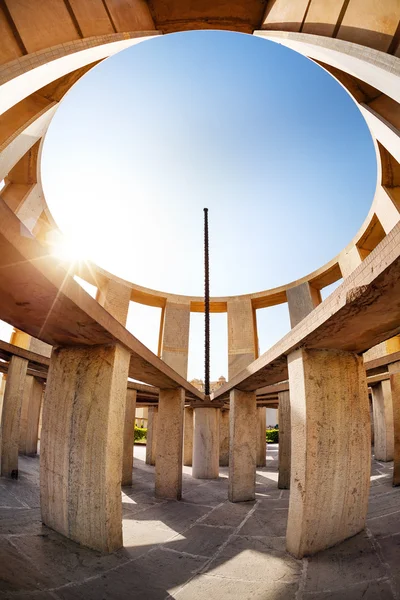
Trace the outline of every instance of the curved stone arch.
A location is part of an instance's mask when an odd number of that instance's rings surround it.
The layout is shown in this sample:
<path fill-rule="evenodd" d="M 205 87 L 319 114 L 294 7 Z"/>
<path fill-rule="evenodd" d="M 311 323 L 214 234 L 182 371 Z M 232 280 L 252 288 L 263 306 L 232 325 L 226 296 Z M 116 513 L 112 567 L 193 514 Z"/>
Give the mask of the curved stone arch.
<path fill-rule="evenodd" d="M 385 206 L 389 208 L 390 216 L 383 225 L 386 234 L 398 219 L 397 208 L 381 187 L 378 174 L 377 192 L 368 216 L 355 238 L 339 255 L 317 270 L 297 280 L 273 289 L 235 297 L 226 297 L 212 298 L 211 307 L 212 312 L 227 312 L 228 302 L 238 298 L 251 301 L 253 309 L 265 307 L 287 302 L 287 290 L 306 284 L 318 290 L 348 274 L 362 261 L 357 248 L 357 244 L 367 232 L 375 213 L 383 214 Z M 255 34 L 280 43 L 289 40 L 288 45 L 311 59 L 323 58 L 324 62 L 343 66 L 342 54 L 350 65 L 351 76 L 365 77 L 366 72 L 373 71 L 367 78 L 369 83 L 378 85 L 393 94 L 394 84 L 398 77 L 397 73 L 399 60 L 391 56 L 346 42 L 304 34 L 288 34 L 284 32 L 263 32 Z M 91 65 L 93 59 L 114 53 L 146 38 L 141 36 L 123 41 L 114 41 L 83 50 L 79 44 L 78 61 L 71 53 L 71 48 L 61 57 L 52 58 L 51 66 L 52 77 L 64 76 L 67 70 L 82 64 Z M 121 282 L 123 286 L 131 288 L 131 299 L 140 303 L 165 308 L 167 301 L 176 304 L 189 303 L 191 312 L 203 312 L 203 298 L 183 296 L 148 289 L 130 282 Z M 398 152 L 398 136 L 392 125 L 373 113 L 366 107 L 360 106 L 364 115 L 367 111 L 369 115 L 368 123 L 374 138 L 381 141 L 386 140 L 389 151 L 396 156 Z M 17 76 L 20 96 L 28 97 L 33 88 L 34 74 L 40 72 L 39 82 L 49 82 L 50 73 L 46 74 L 47 79 L 43 79 L 44 64 L 34 67 L 27 62 L 25 74 Z M 15 137 L 5 149 L 11 155 L 9 148 L 23 148 L 22 139 L 30 128 L 34 128 L 36 120 L 44 125 L 43 135 L 59 104 L 50 103 L 43 112 Z M 80 271 L 79 276 L 98 286 L 96 279 L 122 281 L 94 265 L 89 272 Z M 37 204 L 47 216 L 47 220 L 51 222 L 51 215 L 45 202 L 40 182 L 40 160 L 36 193 L 44 201 Z M 24 77 L 26 82 L 25 93 L 21 92 Z M 380 155 L 377 151 L 378 165 L 378 172 L 380 172 Z M 20 213 L 23 218 L 27 211 L 20 207 Z M 370 126 L 378 121 L 379 126 Z M 35 215 L 36 222 L 41 215 Z M 78 71 L 68 71 L 72 75 Z"/>

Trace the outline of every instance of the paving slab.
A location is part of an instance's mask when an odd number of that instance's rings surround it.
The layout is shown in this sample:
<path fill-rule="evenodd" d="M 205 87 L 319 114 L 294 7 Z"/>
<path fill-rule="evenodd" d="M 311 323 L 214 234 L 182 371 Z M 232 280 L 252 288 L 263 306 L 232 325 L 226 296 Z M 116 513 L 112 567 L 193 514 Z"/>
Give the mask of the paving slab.
<path fill-rule="evenodd" d="M 319 553 L 308 559 L 308 564 L 305 591 L 312 592 L 333 591 L 353 586 L 368 581 L 376 580 L 386 577 L 387 573 L 381 562 L 372 542 L 364 531 L 334 547 Z"/>

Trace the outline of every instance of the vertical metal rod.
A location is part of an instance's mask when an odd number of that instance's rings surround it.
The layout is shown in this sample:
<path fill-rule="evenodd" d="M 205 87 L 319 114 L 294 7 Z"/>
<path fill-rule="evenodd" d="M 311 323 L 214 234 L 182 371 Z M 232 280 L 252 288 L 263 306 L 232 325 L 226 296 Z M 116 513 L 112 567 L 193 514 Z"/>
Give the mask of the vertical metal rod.
<path fill-rule="evenodd" d="M 208 223 L 208 208 L 204 208 L 204 273 L 205 281 L 204 296 L 205 312 L 204 310 L 205 318 L 205 373 L 204 392 L 207 397 L 210 393 L 210 305 L 209 282 L 209 246 Z"/>

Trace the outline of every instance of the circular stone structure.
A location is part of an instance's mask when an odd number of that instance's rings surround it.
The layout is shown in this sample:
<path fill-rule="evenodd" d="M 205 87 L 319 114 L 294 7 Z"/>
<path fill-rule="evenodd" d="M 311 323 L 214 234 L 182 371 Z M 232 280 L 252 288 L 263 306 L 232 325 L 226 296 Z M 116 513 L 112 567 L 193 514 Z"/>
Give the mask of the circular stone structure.
<path fill-rule="evenodd" d="M 390 339 L 400 333 L 400 165 L 400 88 L 399 5 L 397 0 L 368 1 L 222 0 L 195 2 L 146 0 L 43 0 L 39 3 L 22 0 L 6 0 L 0 4 L 0 115 L 0 179 L 6 182 L 0 193 L 0 317 L 18 329 L 20 344 L 1 346 L 9 364 L 2 413 L 1 467 L 3 476 L 18 476 L 18 434 L 25 378 L 48 370 L 41 442 L 41 522 L 72 540 L 93 549 L 111 553 L 122 546 L 121 469 L 124 453 L 132 451 L 132 393 L 126 402 L 128 375 L 159 388 L 156 440 L 150 451 L 155 461 L 155 494 L 162 499 L 182 498 L 182 450 L 184 410 L 204 411 L 198 421 L 200 427 L 212 419 L 214 436 L 195 434 L 203 442 L 203 460 L 209 456 L 214 469 L 202 468 L 200 474 L 215 473 L 217 426 L 212 412 L 230 402 L 229 457 L 229 501 L 234 502 L 254 501 L 259 426 L 256 400 L 274 387 L 291 445 L 290 496 L 286 541 L 288 551 L 298 559 L 315 553 L 362 532 L 366 523 L 370 469 L 371 432 L 367 380 L 373 387 L 374 405 L 382 417 L 389 406 L 394 419 L 375 429 L 393 442 L 394 484 L 400 485 L 400 407 L 399 355 L 386 356 Z M 57 233 L 40 182 L 41 145 L 49 123 L 66 91 L 99 61 L 127 47 L 163 33 L 206 28 L 245 32 L 283 44 L 320 64 L 348 90 L 358 104 L 374 139 L 378 164 L 377 189 L 368 216 L 354 239 L 337 256 L 314 272 L 278 288 L 238 296 L 211 298 L 211 311 L 228 313 L 229 380 L 208 397 L 186 381 L 190 312 L 203 312 L 203 299 L 149 289 L 117 278 L 94 265 L 68 269 L 49 253 L 48 240 Z M 158 358 L 124 328 L 130 300 L 162 308 Z M 293 330 L 259 358 L 255 310 L 287 302 Z M 71 277 L 76 274 L 97 287 L 97 299 L 92 299 Z M 361 354 L 385 341 L 385 352 L 377 360 L 364 362 Z M 343 284 L 321 303 L 321 289 L 343 278 Z M 139 394 L 154 394 L 154 388 L 128 385 Z M 386 382 L 376 379 L 376 369 L 388 368 Z M 288 440 L 281 439 L 287 468 Z M 51 358 L 45 356 L 49 346 L 53 346 Z"/>

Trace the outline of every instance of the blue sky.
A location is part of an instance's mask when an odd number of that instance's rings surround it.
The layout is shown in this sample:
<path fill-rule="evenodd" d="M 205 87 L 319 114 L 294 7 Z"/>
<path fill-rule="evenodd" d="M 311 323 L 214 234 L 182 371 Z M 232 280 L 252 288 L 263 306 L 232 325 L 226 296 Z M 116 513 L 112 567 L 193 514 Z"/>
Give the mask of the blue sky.
<path fill-rule="evenodd" d="M 366 124 L 351 98 L 329 74 L 312 62 L 286 48 L 259 38 L 234 33 L 201 31 L 162 36 L 149 40 L 106 60 L 90 72 L 67 95 L 49 128 L 43 151 L 43 184 L 48 204 L 60 228 L 82 248 L 85 255 L 115 274 L 143 285 L 172 292 L 201 295 L 203 283 L 202 248 L 203 206 L 209 207 L 211 250 L 211 295 L 230 295 L 262 290 L 296 279 L 327 262 L 351 240 L 368 212 L 374 194 L 376 178 L 375 150 Z M 260 348 L 263 352 L 290 328 L 286 305 L 258 312 Z M 132 305 L 128 327 L 154 351 L 158 332 L 158 310 Z M 216 315 L 212 321 L 212 378 L 226 373 L 226 315 Z M 189 378 L 202 375 L 202 315 L 192 316 Z"/>

